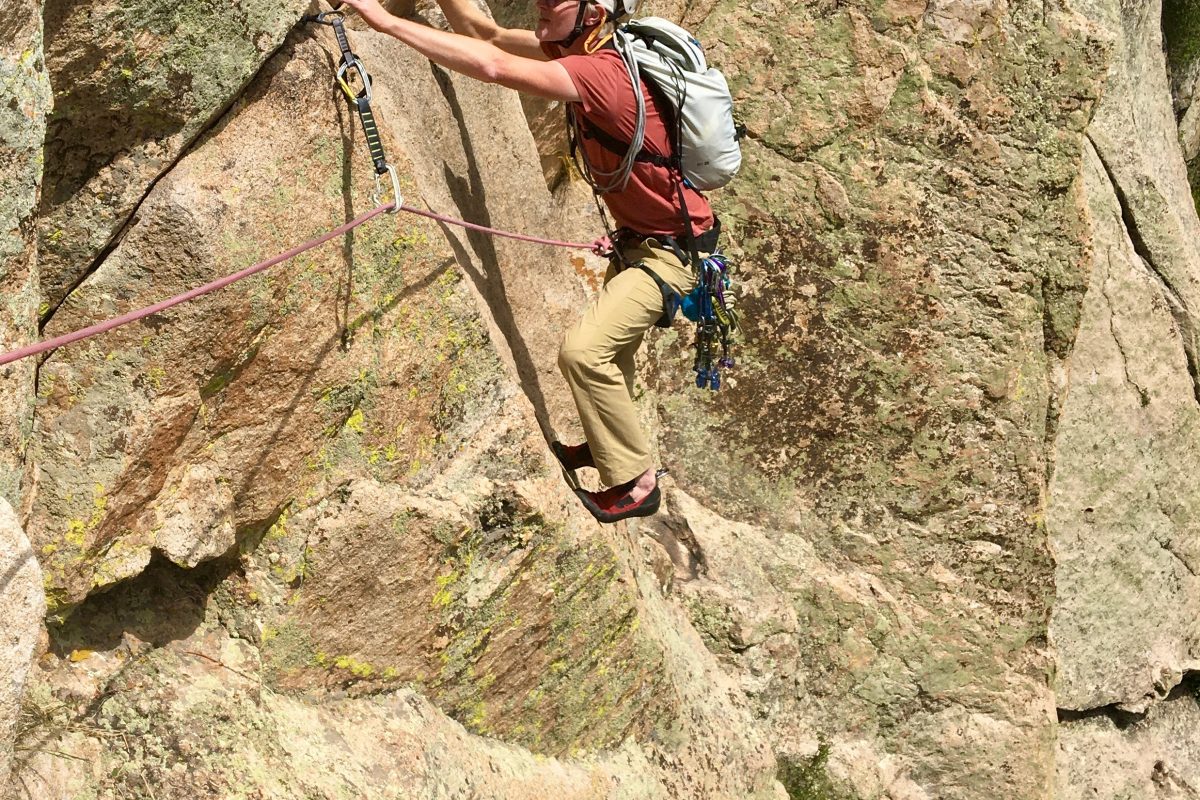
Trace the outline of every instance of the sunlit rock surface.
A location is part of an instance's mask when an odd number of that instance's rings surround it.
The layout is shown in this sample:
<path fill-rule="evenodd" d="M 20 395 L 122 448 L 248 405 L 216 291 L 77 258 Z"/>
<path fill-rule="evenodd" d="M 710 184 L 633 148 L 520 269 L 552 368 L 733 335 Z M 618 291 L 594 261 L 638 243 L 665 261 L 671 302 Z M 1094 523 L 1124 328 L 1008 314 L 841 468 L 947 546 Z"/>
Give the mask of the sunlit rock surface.
<path fill-rule="evenodd" d="M 628 526 L 595 526 L 563 483 L 543 439 L 578 437 L 573 407 L 554 363 L 559 338 L 599 283 L 604 265 L 588 252 L 509 242 L 405 214 L 384 217 L 236 286 L 54 354 L 2 388 L 27 408 L 20 448 L 6 450 L 16 506 L 44 573 L 50 634 L 20 711 L 14 788 L 30 797 L 497 797 L 905 800 L 1148 796 L 1186 791 L 1195 768 L 1187 705 L 1196 640 L 1192 458 L 1195 432 L 1195 212 L 1187 187 L 1186 73 L 1172 5 L 932 0 L 761 2 L 649 6 L 693 29 L 730 80 L 747 134 L 742 175 L 715 196 L 746 326 L 719 394 L 694 389 L 688 328 L 648 335 L 635 393 L 669 476 L 661 514 Z M 372 176 L 359 122 L 331 81 L 339 53 L 330 30 L 295 25 L 305 7 L 252 3 L 211 20 L 190 3 L 158 9 L 75 4 L 45 10 L 57 106 L 46 141 L 47 187 L 36 223 L 44 256 L 33 259 L 30 216 L 19 242 L 32 299 L 40 266 L 46 336 L 73 330 L 235 271 L 371 210 Z M 601 232 L 585 189 L 560 159 L 561 109 L 444 72 L 395 41 L 352 24 L 352 45 L 376 77 L 373 106 L 406 203 L 501 228 L 585 243 Z M 505 2 L 492 9 L 503 23 L 528 22 L 528 8 Z M 394 7 L 440 25 L 436 11 Z"/>
<path fill-rule="evenodd" d="M 42 144 L 46 129 L 46 116 L 52 101 L 43 55 L 41 21 L 38 4 L 29 0 L 5 0 L 0 6 L 0 94 L 4 95 L 0 110 L 0 353 L 28 344 L 35 339 L 39 300 L 38 271 L 34 230 L 38 195 L 42 174 Z M 0 367 L 0 496 L 15 506 L 20 504 L 23 455 L 30 431 L 35 371 L 33 362 L 26 362 Z"/>
<path fill-rule="evenodd" d="M 46 60 L 55 90 L 55 107 L 46 136 L 46 178 L 38 222 L 42 289 L 53 306 L 97 265 L 96 260 L 126 222 L 153 182 L 167 171 L 202 131 L 239 95 L 310 4 L 304 0 L 251 0 L 220 6 L 197 0 L 136 0 L 132 2 L 45 0 Z"/>

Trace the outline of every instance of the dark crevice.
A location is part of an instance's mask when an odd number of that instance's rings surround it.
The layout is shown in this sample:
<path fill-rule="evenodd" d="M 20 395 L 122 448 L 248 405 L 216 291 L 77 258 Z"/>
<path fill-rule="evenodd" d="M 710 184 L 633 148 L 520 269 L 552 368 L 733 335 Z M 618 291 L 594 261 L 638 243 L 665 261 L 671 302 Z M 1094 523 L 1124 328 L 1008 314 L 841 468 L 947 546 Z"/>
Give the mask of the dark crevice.
<path fill-rule="evenodd" d="M 1164 696 L 1152 701 L 1146 711 L 1136 712 L 1121 708 L 1119 703 L 1095 708 L 1080 710 L 1059 708 L 1056 713 L 1059 724 L 1079 722 L 1097 718 L 1108 718 L 1119 730 L 1125 730 L 1144 721 L 1156 705 L 1189 699 L 1200 704 L 1200 671 L 1185 671 L 1180 681 Z"/>
<path fill-rule="evenodd" d="M 141 641 L 157 647 L 190 637 L 203 622 L 212 593 L 229 575 L 238 569 L 236 545 L 230 555 L 202 563 L 191 569 L 177 565 L 156 548 L 152 549 L 149 564 L 138 574 L 94 592 L 78 604 L 62 622 L 49 624 L 50 650 L 63 659 L 74 650 L 110 652 L 121 645 L 127 632 Z"/>
<path fill-rule="evenodd" d="M 1128 199 L 1117 177 L 1097 144 L 1089 135 L 1088 140 L 1093 146 L 1111 184 L 1120 207 L 1124 227 L 1136 253 L 1159 284 L 1176 323 L 1179 327 L 1189 375 L 1192 381 L 1194 398 L 1200 406 L 1200 363 L 1195 344 L 1195 326 L 1191 319 L 1191 312 L 1175 287 L 1158 267 L 1149 246 L 1143 237 Z"/>
<path fill-rule="evenodd" d="M 1043 486 L 1047 488 L 1053 483 L 1056 467 L 1056 446 L 1058 431 L 1061 419 L 1063 400 L 1063 393 L 1055 380 L 1054 371 L 1056 366 L 1054 357 L 1050 355 L 1048 359 L 1046 380 L 1048 385 L 1048 393 L 1043 440 L 1043 456 L 1045 465 L 1043 481 Z"/>
<path fill-rule="evenodd" d="M 1093 709 L 1081 710 L 1057 709 L 1058 724 L 1078 722 L 1096 718 L 1108 718 L 1119 730 L 1125 730 L 1145 719 L 1146 713 L 1139 713 L 1123 710 L 1115 704 Z"/>
<path fill-rule="evenodd" d="M 1053 289 L 1051 282 L 1044 277 L 1041 284 L 1043 351 L 1046 361 L 1047 404 L 1045 414 L 1043 440 L 1043 455 L 1045 462 L 1043 485 L 1047 487 L 1052 483 L 1056 462 L 1055 447 L 1061 417 L 1064 391 L 1056 379 L 1055 371 L 1062 363 L 1064 359 L 1056 350 L 1052 343 L 1056 339 L 1048 298 Z"/>

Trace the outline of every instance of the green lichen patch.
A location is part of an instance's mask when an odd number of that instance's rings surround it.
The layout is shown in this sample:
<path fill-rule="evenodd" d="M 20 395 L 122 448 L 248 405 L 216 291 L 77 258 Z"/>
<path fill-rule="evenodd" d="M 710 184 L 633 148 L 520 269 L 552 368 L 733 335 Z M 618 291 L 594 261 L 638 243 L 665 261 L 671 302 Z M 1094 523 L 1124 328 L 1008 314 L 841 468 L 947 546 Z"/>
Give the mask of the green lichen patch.
<path fill-rule="evenodd" d="M 114 134 L 106 141 L 94 140 L 93 164 L 99 154 L 117 152 L 149 136 L 164 137 L 189 128 L 195 131 L 242 88 L 266 55 L 260 46 L 274 46 L 293 22 L 295 4 L 282 0 L 267 0 L 232 9 L 203 0 L 185 0 L 179 3 L 148 0 L 124 4 L 84 16 L 69 4 L 51 1 L 46 8 L 47 19 L 55 21 L 48 29 L 49 64 L 56 93 L 47 181 L 58 195 L 79 185 L 74 160 L 80 156 L 64 146 L 69 141 L 90 141 L 91 134 Z"/>
<path fill-rule="evenodd" d="M 281 679 L 284 675 L 319 662 L 318 653 L 308 633 L 298 623 L 288 620 L 279 628 L 264 626 L 261 636 L 262 670 L 264 682 L 273 687 L 279 687 Z"/>
<path fill-rule="evenodd" d="M 779 765 L 777 778 L 787 791 L 789 800 L 858 800 L 855 795 L 837 786 L 826 770 L 830 750 L 828 744 L 822 743 L 817 752 L 811 759 L 795 759 L 782 756 L 778 758 Z"/>
<path fill-rule="evenodd" d="M 434 272 L 427 286 L 389 290 L 387 282 L 375 287 L 373 295 L 382 306 L 353 320 L 347 332 L 374 352 L 369 365 L 342 383 L 314 391 L 317 407 L 325 421 L 327 440 L 320 451 L 309 460 L 309 468 L 335 483 L 341 476 L 366 474 L 383 481 L 418 483 L 430 476 L 444 457 L 456 451 L 481 416 L 495 409 L 500 399 L 497 389 L 503 371 L 479 316 L 465 295 L 460 275 L 450 268 Z"/>
<path fill-rule="evenodd" d="M 1162 24 L 1168 58 L 1173 68 L 1180 70 L 1188 68 L 1200 55 L 1200 7 L 1192 0 L 1164 0 L 1162 10 Z"/>
<path fill-rule="evenodd" d="M 104 755 L 106 769 L 95 779 L 101 788 L 118 796 L 142 797 L 151 785 L 163 797 L 193 796 L 199 780 L 213 796 L 242 797 L 245 786 L 270 786 L 292 776 L 270 773 L 287 762 L 272 715 L 257 702 L 253 692 L 242 690 L 212 691 L 214 683 L 245 680 L 236 673 L 218 675 L 223 668 L 208 661 L 200 662 L 213 669 L 204 686 L 188 685 L 196 678 L 183 672 L 182 657 L 161 649 L 139 657 L 111 679 L 103 699 L 97 705 L 90 724 L 107 743 Z"/>
<path fill-rule="evenodd" d="M 525 518 L 504 532 L 506 537 L 534 543 L 515 568 L 511 578 L 496 588 L 477 608 L 467 610 L 471 582 L 481 580 L 491 558 L 485 535 L 469 542 L 456 562 L 463 574 L 444 588 L 450 597 L 442 606 L 448 643 L 440 655 L 441 669 L 431 688 L 439 705 L 476 732 L 503 736 L 539 752 L 559 754 L 614 745 L 627 735 L 643 736 L 669 716 L 656 692 L 661 655 L 638 635 L 638 617 L 629 597 L 615 581 L 619 567 L 604 547 L 568 543 L 534 519 Z"/>
<path fill-rule="evenodd" d="M 255 572 L 272 582 L 255 590 L 262 597 L 274 597 L 263 639 L 264 665 L 271 686 L 281 691 L 310 691 L 334 684 L 358 695 L 384 691 L 399 684 L 418 686 L 444 710 L 473 731 L 503 738 L 545 753 L 559 754 L 614 745 L 627 736 L 641 737 L 670 719 L 669 699 L 660 692 L 662 654 L 640 634 L 635 598 L 622 580 L 615 555 L 599 542 L 576 541 L 561 527 L 527 506 L 498 496 L 482 503 L 473 519 L 443 517 L 411 505 L 372 484 L 341 495 L 323 506 L 320 536 L 312 535 L 313 511 L 289 514 L 286 537 L 268 537 L 252 556 Z M 280 574 L 289 571 L 302 542 L 311 570 L 301 579 L 285 584 Z"/>

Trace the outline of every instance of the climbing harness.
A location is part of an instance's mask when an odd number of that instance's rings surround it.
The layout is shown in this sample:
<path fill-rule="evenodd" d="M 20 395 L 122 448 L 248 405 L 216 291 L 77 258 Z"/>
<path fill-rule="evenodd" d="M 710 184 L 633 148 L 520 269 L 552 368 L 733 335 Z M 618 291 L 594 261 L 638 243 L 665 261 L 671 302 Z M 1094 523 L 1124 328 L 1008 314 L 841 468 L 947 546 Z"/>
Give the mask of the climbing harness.
<path fill-rule="evenodd" d="M 734 368 L 735 361 L 731 354 L 734 334 L 739 330 L 740 319 L 733 302 L 729 258 L 716 247 L 721 225 L 718 218 L 711 230 L 693 239 L 695 247 L 702 252 L 712 251 L 710 255 L 701 258 L 695 250 L 690 258 L 674 237 L 663 235 L 644 236 L 623 228 L 612 235 L 613 248 L 607 255 L 619 265 L 619 269 L 636 268 L 647 274 L 659 288 L 663 301 L 663 315 L 654 323 L 656 327 L 671 328 L 677 312 L 682 311 L 684 317 L 696 324 L 694 369 L 696 387 L 716 391 L 721 387 L 720 369 Z M 672 252 L 683 265 L 699 263 L 695 272 L 697 285 L 685 296 L 681 296 L 645 262 L 629 262 L 621 252 L 630 242 L 648 241 L 658 248 Z"/>
<path fill-rule="evenodd" d="M 371 77 L 362 61 L 351 49 L 344 25 L 344 15 L 338 11 L 327 11 L 304 17 L 304 21 L 332 27 L 341 52 L 341 60 L 336 71 L 336 82 L 358 113 L 374 168 L 375 189 L 371 199 L 377 204 L 382 204 L 382 176 L 387 174 L 390 178 L 394 207 L 390 213 L 395 213 L 403 206 L 397 171 L 386 159 L 380 134 L 370 105 L 373 98 Z M 362 88 L 356 92 L 351 84 L 355 75 Z"/>

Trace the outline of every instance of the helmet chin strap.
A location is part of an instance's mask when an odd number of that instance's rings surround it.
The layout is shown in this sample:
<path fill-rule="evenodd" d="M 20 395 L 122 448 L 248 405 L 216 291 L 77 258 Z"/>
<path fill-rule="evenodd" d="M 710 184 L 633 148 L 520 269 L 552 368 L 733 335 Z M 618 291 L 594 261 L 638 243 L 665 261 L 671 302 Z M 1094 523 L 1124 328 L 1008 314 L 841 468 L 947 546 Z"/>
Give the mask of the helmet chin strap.
<path fill-rule="evenodd" d="M 576 19 L 574 27 L 571 33 L 565 38 L 554 43 L 564 48 L 568 48 L 581 36 L 584 31 L 584 19 L 590 0 L 580 0 Z"/>

